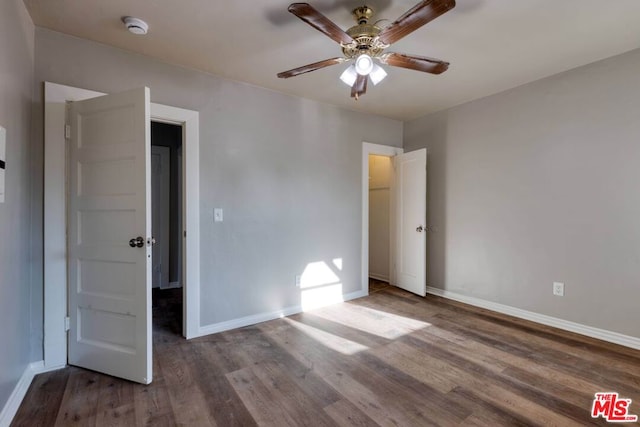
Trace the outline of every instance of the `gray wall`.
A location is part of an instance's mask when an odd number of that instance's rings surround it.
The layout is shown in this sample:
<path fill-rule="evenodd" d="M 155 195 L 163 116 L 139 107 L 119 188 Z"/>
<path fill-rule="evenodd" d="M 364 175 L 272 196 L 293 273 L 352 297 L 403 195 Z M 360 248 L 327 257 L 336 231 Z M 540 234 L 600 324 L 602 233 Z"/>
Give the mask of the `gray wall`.
<path fill-rule="evenodd" d="M 31 112 L 33 99 L 34 27 L 21 0 L 8 0 L 0 2 L 0 124 L 7 130 L 6 160 L 5 203 L 0 203 L 0 341 L 2 345 L 0 351 L 0 410 L 4 405 L 31 359 L 30 350 L 30 247 L 31 226 L 30 213 L 31 200 L 30 159 L 30 138 Z"/>
<path fill-rule="evenodd" d="M 111 93 L 142 86 L 150 86 L 152 101 L 200 111 L 201 247 L 201 324 L 206 325 L 250 315 L 273 311 L 300 304 L 300 292 L 295 286 L 295 275 L 300 274 L 308 263 L 343 258 L 344 267 L 340 274 L 345 294 L 360 288 L 361 238 L 361 164 L 362 141 L 400 146 L 402 139 L 402 122 L 357 113 L 154 61 L 149 58 L 39 28 L 36 32 L 36 82 L 48 81 Z M 213 207 L 224 208 L 224 223 L 213 224 Z M 42 295 L 41 283 L 33 291 Z"/>
<path fill-rule="evenodd" d="M 632 52 L 547 78 L 524 86 L 406 123 L 404 130 L 404 149 L 408 151 L 428 147 L 429 224 L 437 229 L 429 235 L 428 260 L 428 285 L 443 289 L 640 338 L 640 190 L 640 49 Z M 552 296 L 552 281 L 566 282 L 565 297 Z"/>

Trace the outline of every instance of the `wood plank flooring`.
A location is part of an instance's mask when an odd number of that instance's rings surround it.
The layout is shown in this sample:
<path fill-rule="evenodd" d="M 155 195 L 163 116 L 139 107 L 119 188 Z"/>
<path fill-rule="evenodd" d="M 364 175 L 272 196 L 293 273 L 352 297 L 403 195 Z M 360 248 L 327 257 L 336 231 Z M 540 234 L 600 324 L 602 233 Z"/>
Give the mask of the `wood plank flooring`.
<path fill-rule="evenodd" d="M 36 376 L 12 424 L 16 426 L 146 426 L 422 426 L 439 425 L 491 426 L 550 425 L 565 426 L 608 425 L 602 418 L 592 419 L 590 415 L 594 392 L 613 391 L 632 400 L 630 413 L 640 415 L 640 352 L 432 296 L 421 298 L 375 281 L 369 297 L 261 324 L 188 341 L 179 337 L 181 314 L 174 290 L 162 298 L 154 297 L 154 381 L 148 387 L 73 367 Z"/>

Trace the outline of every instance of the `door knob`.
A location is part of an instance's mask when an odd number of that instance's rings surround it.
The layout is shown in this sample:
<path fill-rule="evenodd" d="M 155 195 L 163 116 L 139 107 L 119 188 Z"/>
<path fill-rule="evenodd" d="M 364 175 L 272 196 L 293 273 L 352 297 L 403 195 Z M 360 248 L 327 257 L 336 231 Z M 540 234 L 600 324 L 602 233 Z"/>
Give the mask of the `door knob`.
<path fill-rule="evenodd" d="M 145 242 L 144 238 L 140 236 L 136 237 L 138 238 L 132 238 L 129 242 L 129 246 L 133 248 L 137 247 L 140 248 L 144 246 Z"/>
<path fill-rule="evenodd" d="M 424 229 L 422 225 L 421 225 L 417 227 L 416 230 L 418 232 L 422 232 Z"/>

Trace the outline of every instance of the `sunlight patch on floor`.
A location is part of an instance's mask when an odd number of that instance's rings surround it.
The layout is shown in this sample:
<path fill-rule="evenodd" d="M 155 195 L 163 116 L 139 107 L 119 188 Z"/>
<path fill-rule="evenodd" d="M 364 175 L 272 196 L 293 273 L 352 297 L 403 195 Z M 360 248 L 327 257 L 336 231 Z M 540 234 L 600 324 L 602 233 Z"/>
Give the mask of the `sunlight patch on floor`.
<path fill-rule="evenodd" d="M 311 338 L 327 347 L 327 348 L 346 355 L 352 355 L 370 348 L 358 343 L 335 335 L 306 324 L 294 320 L 290 318 L 285 318 L 284 320 L 295 328 L 304 333 Z"/>
<path fill-rule="evenodd" d="M 395 339 L 421 329 L 431 326 L 429 323 L 414 319 L 394 314 L 361 306 L 344 304 L 337 307 L 329 307 L 322 309 L 316 310 L 313 314 L 328 320 L 377 336 L 388 339 Z"/>

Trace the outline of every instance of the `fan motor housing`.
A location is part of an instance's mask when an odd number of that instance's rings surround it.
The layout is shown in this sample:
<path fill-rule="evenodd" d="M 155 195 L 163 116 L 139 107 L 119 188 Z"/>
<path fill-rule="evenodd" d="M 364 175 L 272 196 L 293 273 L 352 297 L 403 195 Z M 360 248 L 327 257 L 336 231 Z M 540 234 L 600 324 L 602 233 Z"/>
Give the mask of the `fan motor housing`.
<path fill-rule="evenodd" d="M 354 26 L 350 28 L 346 31 L 355 41 L 357 38 L 365 36 L 370 37 L 374 37 L 378 35 L 381 31 L 381 30 L 378 26 L 371 24 L 366 23 L 364 24 L 359 24 Z"/>
<path fill-rule="evenodd" d="M 366 5 L 353 10 L 353 14 L 355 19 L 358 24 L 346 30 L 346 33 L 354 39 L 355 43 L 342 46 L 343 54 L 349 59 L 354 58 L 362 54 L 367 54 L 372 57 L 376 57 L 380 55 L 384 49 L 389 46 L 379 41 L 377 38 L 382 29 L 374 24 L 369 24 L 368 20 L 373 16 L 374 10 Z"/>

